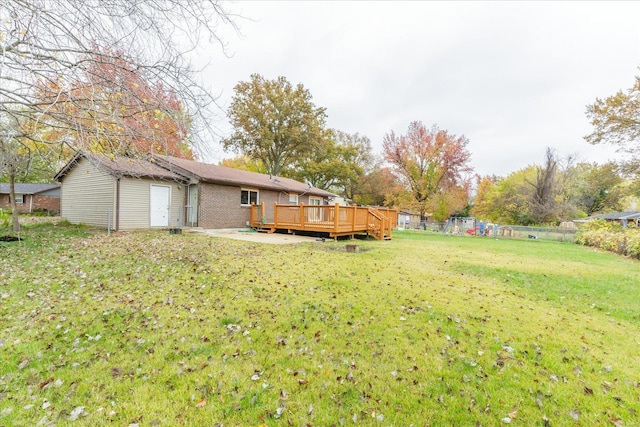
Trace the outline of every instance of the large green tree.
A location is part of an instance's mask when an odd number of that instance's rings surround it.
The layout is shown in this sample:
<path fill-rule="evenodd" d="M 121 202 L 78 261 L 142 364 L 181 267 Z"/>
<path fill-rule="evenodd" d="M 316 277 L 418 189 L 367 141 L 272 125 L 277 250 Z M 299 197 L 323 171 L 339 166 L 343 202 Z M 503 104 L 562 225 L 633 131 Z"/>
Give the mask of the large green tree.
<path fill-rule="evenodd" d="M 373 157 L 370 140 L 365 136 L 357 134 L 348 134 L 344 132 L 332 129 L 325 131 L 325 136 L 307 156 L 298 160 L 289 175 L 296 179 L 308 182 L 316 187 L 332 191 L 352 200 L 357 188 L 358 183 L 365 173 L 372 167 Z"/>
<path fill-rule="evenodd" d="M 625 187 L 623 187 L 624 181 L 619 172 L 619 166 L 610 162 L 602 165 L 594 163 L 581 163 L 576 165 L 575 188 L 575 198 L 574 198 L 576 209 L 588 216 L 609 211 L 618 211 L 623 208 L 622 203 L 626 193 Z"/>
<path fill-rule="evenodd" d="M 321 147 L 324 140 L 325 109 L 314 105 L 311 94 L 302 84 L 292 85 L 286 78 L 281 76 L 274 80 L 269 80 L 258 74 L 252 74 L 249 81 L 239 82 L 235 87 L 235 93 L 228 111 L 228 116 L 233 127 L 233 134 L 222 141 L 224 148 L 260 161 L 264 164 L 269 174 L 277 176 L 287 172 L 287 168 L 291 168 L 299 161 L 311 156 L 314 149 Z"/>
<path fill-rule="evenodd" d="M 505 224 L 515 224 L 528 225 L 534 223 L 533 215 L 530 209 L 530 202 L 532 197 L 533 189 L 532 182 L 535 182 L 537 175 L 537 166 L 530 166 L 511 173 L 505 177 L 498 178 L 493 185 L 485 184 L 490 187 L 484 190 L 482 203 L 478 203 L 478 207 L 482 209 L 477 213 L 481 218 Z"/>
<path fill-rule="evenodd" d="M 463 208 L 468 204 L 468 176 L 472 171 L 469 161 L 471 153 L 467 150 L 468 140 L 465 136 L 457 136 L 439 128 L 435 124 L 429 129 L 417 120 L 410 124 L 406 134 L 397 136 L 393 131 L 383 138 L 384 159 L 391 164 L 396 175 L 412 194 L 412 205 L 406 207 L 418 210 L 423 219 L 428 211 L 436 213 L 439 219 L 444 219 L 454 212 Z"/>

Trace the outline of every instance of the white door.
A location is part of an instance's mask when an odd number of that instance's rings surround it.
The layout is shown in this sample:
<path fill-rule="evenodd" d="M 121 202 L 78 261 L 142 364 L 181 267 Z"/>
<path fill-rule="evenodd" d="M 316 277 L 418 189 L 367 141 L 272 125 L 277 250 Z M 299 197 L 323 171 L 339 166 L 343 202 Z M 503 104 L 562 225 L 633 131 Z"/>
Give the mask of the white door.
<path fill-rule="evenodd" d="M 150 227 L 165 227 L 169 225 L 170 192 L 170 187 L 166 186 L 150 185 Z"/>

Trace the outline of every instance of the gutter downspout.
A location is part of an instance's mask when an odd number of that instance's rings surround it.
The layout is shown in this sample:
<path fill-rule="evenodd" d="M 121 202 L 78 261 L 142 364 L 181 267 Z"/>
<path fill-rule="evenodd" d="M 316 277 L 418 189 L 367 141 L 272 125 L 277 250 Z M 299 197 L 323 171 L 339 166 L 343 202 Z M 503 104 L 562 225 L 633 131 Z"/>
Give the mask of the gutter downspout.
<path fill-rule="evenodd" d="M 115 230 L 113 231 L 118 231 L 119 229 L 120 206 L 120 178 L 118 177 L 116 181 L 116 195 L 115 216 Z"/>

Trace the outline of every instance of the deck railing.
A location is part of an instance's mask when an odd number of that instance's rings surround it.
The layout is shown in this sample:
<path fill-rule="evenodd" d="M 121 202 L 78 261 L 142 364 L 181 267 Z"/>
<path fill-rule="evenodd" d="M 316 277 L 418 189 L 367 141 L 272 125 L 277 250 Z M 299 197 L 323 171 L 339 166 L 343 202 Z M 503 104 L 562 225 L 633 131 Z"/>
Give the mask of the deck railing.
<path fill-rule="evenodd" d="M 250 222 L 252 227 L 274 230 L 281 229 L 321 232 L 326 232 L 333 236 L 346 235 L 367 232 L 380 239 L 391 238 L 392 229 L 397 227 L 397 211 L 393 209 L 334 205 L 281 205 L 274 203 L 272 211 L 268 212 L 263 202 L 261 205 L 252 205 Z"/>

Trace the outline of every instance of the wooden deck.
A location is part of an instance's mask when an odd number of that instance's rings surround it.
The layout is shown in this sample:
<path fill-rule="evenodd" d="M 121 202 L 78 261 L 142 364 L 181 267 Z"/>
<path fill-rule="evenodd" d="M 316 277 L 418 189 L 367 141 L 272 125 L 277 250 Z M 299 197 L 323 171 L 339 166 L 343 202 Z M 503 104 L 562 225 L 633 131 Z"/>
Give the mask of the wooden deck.
<path fill-rule="evenodd" d="M 281 205 L 274 203 L 273 210 L 267 209 L 264 203 L 260 205 L 252 205 L 250 225 L 254 228 L 272 233 L 278 230 L 286 230 L 290 232 L 300 231 L 326 233 L 331 237 L 345 236 L 359 234 L 365 234 L 370 235 L 379 240 L 390 240 L 392 236 L 392 229 L 397 227 L 397 211 L 393 209 L 351 206 L 342 206 L 338 204 L 333 206 L 321 205 Z"/>

